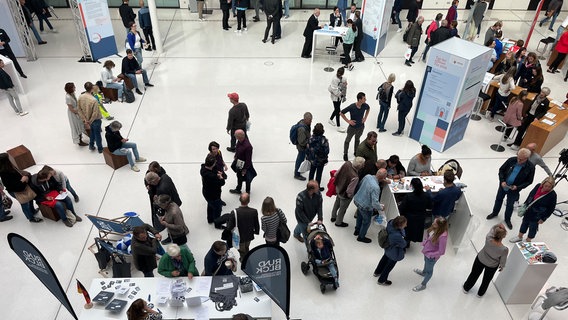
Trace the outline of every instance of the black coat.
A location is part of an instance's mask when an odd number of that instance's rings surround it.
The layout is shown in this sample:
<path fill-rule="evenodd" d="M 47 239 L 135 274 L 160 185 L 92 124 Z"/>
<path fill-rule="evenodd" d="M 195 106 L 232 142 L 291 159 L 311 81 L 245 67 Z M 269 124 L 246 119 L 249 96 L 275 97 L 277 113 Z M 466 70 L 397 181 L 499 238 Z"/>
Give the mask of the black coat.
<path fill-rule="evenodd" d="M 429 46 L 433 46 L 446 40 L 452 37 L 450 29 L 446 27 L 441 27 L 430 33 L 430 41 Z"/>
<path fill-rule="evenodd" d="M 4 49 L 0 49 L 0 53 L 5 52 L 12 52 L 10 45 L 9 46 L 10 39 L 8 35 L 4 30 L 0 28 L 0 42 L 4 42 L 4 46 L 3 44 Z"/>
<path fill-rule="evenodd" d="M 105 127 L 105 140 L 106 138 L 108 148 L 111 153 L 118 149 L 122 147 L 123 141 L 122 143 L 123 138 L 120 133 L 119 131 L 112 131 L 112 130 L 109 125 Z"/>
<path fill-rule="evenodd" d="M 134 22 L 136 17 L 136 14 L 134 14 L 133 10 L 128 4 L 124 3 L 122 3 L 119 7 L 119 13 L 125 28 L 130 28 L 129 24 L 130 22 Z"/>
<path fill-rule="evenodd" d="M 537 107 L 535 111 L 534 115 L 536 119 L 540 119 L 546 115 L 546 114 L 550 108 L 549 104 L 550 102 L 546 97 Z M 530 107 L 534 103 L 534 99 L 529 105 Z"/>
<path fill-rule="evenodd" d="M 227 0 L 222 0 L 218 1 L 220 2 L 220 9 L 223 10 L 228 10 L 230 9 L 232 4 L 231 2 L 227 2 Z"/>
<path fill-rule="evenodd" d="M 304 31 L 303 34 L 304 37 L 308 37 L 311 39 L 313 36 L 314 31 L 320 29 L 318 20 L 315 15 L 312 14 L 308 20 Z"/>
<path fill-rule="evenodd" d="M 153 270 L 157 267 L 156 255 L 158 248 L 158 243 L 156 239 L 148 236 L 147 240 L 144 242 L 138 240 L 134 237 L 132 237 L 131 246 L 133 261 L 135 267 L 140 271 L 145 272 L 149 272 Z M 151 232 L 152 234 L 156 234 L 157 230 L 146 224 L 144 226 L 147 232 Z"/>
<path fill-rule="evenodd" d="M 407 241 L 422 242 L 423 238 L 425 219 L 428 214 L 427 209 L 431 209 L 432 207 L 431 197 L 427 193 L 423 192 L 419 194 L 413 192 L 406 195 L 399 207 L 400 214 L 407 218 L 406 237 Z"/>
<path fill-rule="evenodd" d="M 202 193 L 205 199 L 209 201 L 210 200 L 216 200 L 221 198 L 221 188 L 225 183 L 225 179 L 219 179 L 216 169 L 211 170 L 204 166 L 206 165 L 202 163 L 201 167 L 200 174 L 202 178 Z"/>
<path fill-rule="evenodd" d="M 258 214 L 257 210 L 247 206 L 245 207 L 240 207 L 236 209 L 237 214 L 238 226 L 239 233 L 241 242 L 246 242 L 254 240 L 254 234 L 258 235 L 260 230 Z M 231 213 L 226 229 L 231 231 L 235 226 L 235 217 L 233 213 Z"/>
<path fill-rule="evenodd" d="M 523 221 L 537 222 L 541 220 L 545 221 L 551 216 L 555 209 L 557 200 L 557 193 L 553 190 L 540 198 L 533 204 L 529 208 L 523 217 Z M 532 202 L 537 191 L 541 184 L 539 183 L 533 188 L 524 203 L 527 206 Z"/>
<path fill-rule="evenodd" d="M 533 182 L 535 171 L 535 167 L 531 162 L 527 160 L 517 175 L 513 183 L 517 188 L 516 192 L 520 192 L 523 189 L 529 186 Z M 513 170 L 513 169 L 517 163 L 517 156 L 510 158 L 506 160 L 504 164 L 500 167 L 498 175 L 499 177 L 499 183 L 505 182 Z"/>
<path fill-rule="evenodd" d="M 330 16 L 330 25 L 331 27 L 335 27 L 336 20 L 340 20 L 339 21 L 337 26 L 341 26 L 342 24 L 342 17 L 340 14 L 339 17 L 336 17 L 334 13 L 331 13 Z"/>
<path fill-rule="evenodd" d="M 417 0 L 411 0 L 409 4 L 408 5 L 407 21 L 411 22 L 415 22 L 418 17 L 419 11 L 419 7 L 417 2 L 415 1 Z"/>
<path fill-rule="evenodd" d="M 48 180 L 44 182 L 39 182 L 37 179 L 37 174 L 33 174 L 30 180 L 30 186 L 37 195 L 35 199 L 38 204 L 46 200 L 46 194 L 52 191 L 57 191 L 59 192 L 63 190 L 62 186 L 53 176 Z"/>
<path fill-rule="evenodd" d="M 166 194 L 170 196 L 171 200 L 177 204 L 178 206 L 182 206 L 182 202 L 180 198 L 176 188 L 171 178 L 167 174 L 163 174 L 160 178 L 159 182 L 156 186 L 156 190 L 155 194 L 157 195 Z"/>
<path fill-rule="evenodd" d="M 360 42 L 363 38 L 363 34 L 364 36 L 363 30 L 362 19 L 358 19 L 353 23 L 355 23 L 357 30 L 357 34 L 355 40 L 355 41 Z"/>

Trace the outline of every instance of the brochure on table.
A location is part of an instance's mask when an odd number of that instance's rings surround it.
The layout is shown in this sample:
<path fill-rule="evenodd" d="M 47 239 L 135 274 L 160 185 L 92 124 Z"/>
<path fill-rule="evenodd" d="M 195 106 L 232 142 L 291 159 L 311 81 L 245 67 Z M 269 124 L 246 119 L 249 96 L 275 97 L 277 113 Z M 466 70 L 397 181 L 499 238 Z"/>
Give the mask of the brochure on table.
<path fill-rule="evenodd" d="M 546 251 L 550 251 L 547 245 L 543 242 L 520 242 L 516 244 L 520 251 L 523 256 L 528 264 L 543 264 L 542 260 L 542 256 Z"/>

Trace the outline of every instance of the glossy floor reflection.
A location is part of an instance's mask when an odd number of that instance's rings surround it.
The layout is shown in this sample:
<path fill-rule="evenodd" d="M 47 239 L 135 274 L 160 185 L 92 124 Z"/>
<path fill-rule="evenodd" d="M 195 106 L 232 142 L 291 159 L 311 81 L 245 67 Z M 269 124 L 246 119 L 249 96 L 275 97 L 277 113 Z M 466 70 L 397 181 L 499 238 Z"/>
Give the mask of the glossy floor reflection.
<path fill-rule="evenodd" d="M 282 20 L 283 38 L 274 45 L 261 43 L 266 17 L 256 24 L 249 20 L 248 31 L 240 34 L 222 30 L 218 9 L 203 23 L 186 10 L 160 9 L 158 13 L 165 52 L 160 58 L 153 52 L 144 52 L 144 64 L 155 87 L 149 89 L 132 104 L 113 103 L 107 106 L 111 114 L 123 123 L 122 134 L 138 144 L 141 156 L 160 162 L 174 180 L 184 203 L 181 207 L 190 230 L 189 245 L 202 269 L 204 256 L 213 241 L 220 237 L 220 231 L 206 224 L 206 204 L 201 195 L 200 165 L 204 160 L 209 142 L 216 139 L 224 150 L 230 140 L 224 129 L 230 104 L 225 94 L 236 90 L 250 109 L 252 125 L 250 139 L 254 149 L 253 159 L 259 175 L 252 184 L 251 206 L 259 209 L 265 196 L 272 196 L 294 226 L 295 197 L 306 185 L 292 178 L 296 149 L 288 141 L 289 127 L 307 111 L 314 113 L 314 123 L 323 122 L 330 145 L 330 158 L 324 174 L 324 184 L 328 182 L 328 172 L 341 166 L 344 135 L 327 124 L 332 107 L 327 88 L 333 75 L 322 70 L 330 63 L 327 57 L 317 56 L 313 64 L 299 57 L 303 43 L 302 32 L 310 11 L 293 11 L 290 19 Z M 403 261 L 399 262 L 391 274 L 392 287 L 379 287 L 371 274 L 382 254 L 376 242 L 377 226 L 370 228 L 371 244 L 358 243 L 352 235 L 354 223 L 352 206 L 345 217 L 350 228 L 336 228 L 329 221 L 333 199 L 324 198 L 324 218 L 336 246 L 341 288 L 322 295 L 314 275 L 304 276 L 298 266 L 308 258 L 305 247 L 292 238 L 284 247 L 290 255 L 292 268 L 291 317 L 297 319 L 525 319 L 530 305 L 504 305 L 493 284 L 483 299 L 461 293 L 461 288 L 487 232 L 495 221 L 484 220 L 492 207 L 498 183 L 497 170 L 505 159 L 515 154 L 509 149 L 502 153 L 493 152 L 488 146 L 500 140 L 493 123 L 483 120 L 470 123 L 464 140 L 442 154 L 433 152 L 433 164 L 436 169 L 448 159 L 457 158 L 465 170 L 461 180 L 467 184 L 466 195 L 473 213 L 471 239 L 456 254 L 450 249 L 436 265 L 434 275 L 426 290 L 418 293 L 411 290 L 421 280 L 411 271 L 424 263 L 419 245 L 413 244 Z M 1 151 L 23 143 L 31 150 L 38 165 L 28 170 L 36 173 L 45 163 L 64 171 L 81 197 L 76 209 L 78 213 L 114 218 L 128 211 L 138 212 L 143 220 L 150 221 L 148 198 L 142 181 L 146 165 L 141 165 L 142 172 L 136 173 L 124 167 L 116 171 L 105 165 L 102 156 L 72 144 L 66 112 L 63 87 L 66 82 L 74 82 L 79 90 L 84 82 L 97 80 L 102 64 L 77 62 L 80 52 L 68 10 L 57 10 L 60 19 L 52 21 L 60 33 L 44 35 L 48 44 L 38 48 L 39 61 L 30 62 L 20 60 L 29 79 L 22 79 L 27 93 L 21 97 L 24 108 L 31 113 L 22 118 L 13 114 L 5 98 L 0 96 L 2 111 L 0 131 Z M 92 279 L 99 276 L 93 254 L 87 250 L 98 233 L 86 219 L 72 228 L 50 221 L 32 225 L 26 221 L 16 204 L 12 211 L 15 219 L 0 224 L 0 237 L 15 231 L 32 241 L 50 262 L 77 313 L 82 313 L 83 297 L 76 292 L 75 279 L 79 279 L 88 287 Z M 5 317 L 11 319 L 52 319 L 72 319 L 69 314 L 29 272 L 9 249 L 5 240 L 0 242 L 3 259 L 0 265 L 1 300 Z M 346 75 L 349 83 L 348 102 L 354 102 L 357 92 L 366 92 L 371 109 L 366 130 L 375 130 L 379 104 L 374 99 L 377 88 L 390 73 L 397 73 L 395 87 L 399 89 L 409 78 L 420 88 L 425 65 L 419 61 L 412 67 L 405 66 L 403 56 L 406 46 L 394 27 L 390 27 L 387 46 L 377 59 L 368 56 Z M 567 278 L 564 265 L 568 260 L 565 231 L 559 227 L 560 218 L 552 217 L 540 229 L 537 240 L 548 243 L 557 256 L 559 265 L 546 286 L 566 286 Z M 378 151 L 382 159 L 398 153 L 404 165 L 420 150 L 420 144 L 406 136 L 394 137 L 390 134 L 396 127 L 396 114 L 393 106 L 386 128 L 388 132 L 379 134 Z M 491 11 L 482 26 L 482 33 L 497 19 L 504 20 L 504 34 L 510 38 L 524 37 L 530 28 L 531 14 L 523 11 Z M 567 90 L 562 75 L 545 74 L 545 85 L 551 87 L 553 99 L 563 101 Z M 238 205 L 237 197 L 227 192 L 236 182 L 234 174 L 228 172 L 229 178 L 223 192 L 226 213 Z M 119 53 L 124 56 L 123 29 L 116 9 L 111 9 Z M 557 165 L 559 152 L 566 144 L 566 139 L 543 157 L 552 170 Z M 552 34 L 543 27 L 536 29 L 529 47 L 533 51 L 539 39 Z M 564 180 L 556 189 L 559 201 L 568 199 Z M 563 319 L 562 313 L 552 310 L 548 319 Z M 438 11 L 423 10 L 428 23 Z M 535 181 L 543 180 L 545 172 L 537 167 Z M 274 319 L 285 319 L 283 313 L 274 306 Z M 514 216 L 514 234 L 521 220 Z M 330 12 L 323 10 L 321 22 L 326 20 Z M 253 245 L 264 243 L 261 236 L 254 240 Z M 334 60 L 330 64 L 337 69 L 341 65 Z M 118 67 L 121 58 L 111 57 Z M 227 162 L 233 154 L 224 153 Z M 468 14 L 460 11 L 460 18 Z"/>

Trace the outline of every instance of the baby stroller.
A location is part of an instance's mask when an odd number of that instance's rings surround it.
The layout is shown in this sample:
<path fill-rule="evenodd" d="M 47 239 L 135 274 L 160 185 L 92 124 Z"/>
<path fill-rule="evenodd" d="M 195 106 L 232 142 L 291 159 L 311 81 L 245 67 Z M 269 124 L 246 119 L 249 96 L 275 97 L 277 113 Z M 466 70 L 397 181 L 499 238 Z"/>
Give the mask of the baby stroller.
<path fill-rule="evenodd" d="M 329 235 L 324 225 L 315 225 L 308 227 L 308 233 L 306 244 L 308 255 L 308 262 L 301 261 L 301 269 L 304 275 L 307 275 L 311 265 L 313 272 L 320 283 L 320 289 L 323 295 L 324 294 L 328 285 L 332 286 L 335 291 L 338 287 L 339 271 L 337 266 L 336 259 L 333 249 L 334 244 L 332 239 Z M 323 242 L 328 244 L 328 247 L 330 256 L 318 264 L 316 261 L 316 256 L 314 252 L 315 243 L 318 239 L 322 239 Z M 334 278 L 333 273 L 336 273 L 336 278 Z"/>

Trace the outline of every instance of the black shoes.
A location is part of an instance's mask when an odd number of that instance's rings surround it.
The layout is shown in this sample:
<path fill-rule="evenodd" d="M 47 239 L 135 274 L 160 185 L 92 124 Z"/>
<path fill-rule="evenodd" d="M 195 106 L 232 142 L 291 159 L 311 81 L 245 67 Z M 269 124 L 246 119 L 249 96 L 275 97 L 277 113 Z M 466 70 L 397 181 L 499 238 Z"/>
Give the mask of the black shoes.
<path fill-rule="evenodd" d="M 265 43 L 267 42 L 267 39 L 262 39 L 262 42 Z"/>
<path fill-rule="evenodd" d="M 257 22 L 261 20 L 260 19 L 258 16 L 254 16 L 253 18 L 253 22 Z"/>
<path fill-rule="evenodd" d="M 370 243 L 373 241 L 370 239 L 365 237 L 361 238 L 359 237 L 358 236 L 357 241 L 365 243 Z"/>
<path fill-rule="evenodd" d="M 142 93 L 137 87 L 135 91 L 135 92 L 140 95 L 142 95 Z"/>
<path fill-rule="evenodd" d="M 347 154 L 344 154 L 343 156 L 343 160 L 346 161 L 348 161 L 348 157 Z"/>
<path fill-rule="evenodd" d="M 311 55 L 303 55 L 300 57 L 308 59 L 312 57 Z"/>
<path fill-rule="evenodd" d="M 22 73 L 21 75 L 20 73 L 20 77 L 24 78 L 28 78 L 27 77 L 26 75 Z"/>
<path fill-rule="evenodd" d="M 492 214 L 494 213 L 490 214 L 485 218 L 488 220 L 490 220 L 498 216 L 496 215 L 498 214 Z"/>
<path fill-rule="evenodd" d="M 300 175 L 295 175 L 294 178 L 295 179 L 302 181 L 305 181 L 306 179 L 304 176 Z"/>
<path fill-rule="evenodd" d="M 506 220 L 505 223 L 509 230 L 512 230 L 513 228 L 513 226 L 511 222 Z"/>
<path fill-rule="evenodd" d="M 412 64 L 408 61 L 405 61 L 405 65 L 410 66 L 411 68 Z"/>
<path fill-rule="evenodd" d="M 343 227 L 341 228 L 346 227 L 350 226 L 348 224 L 348 223 L 341 222 L 343 223 L 339 224 L 335 224 L 336 227 Z"/>
<path fill-rule="evenodd" d="M 332 221 L 330 222 L 335 222 L 336 220 L 337 219 L 332 217 L 330 220 Z"/>
<path fill-rule="evenodd" d="M 230 189 L 229 192 L 233 194 L 241 194 L 241 190 L 235 189 Z"/>
<path fill-rule="evenodd" d="M 145 83 L 145 87 L 154 87 L 154 85 L 150 83 Z"/>
<path fill-rule="evenodd" d="M 12 217 L 14 216 L 9 216 L 7 215 L 1 219 L 0 218 L 0 222 L 3 222 L 8 221 L 14 218 Z"/>
<path fill-rule="evenodd" d="M 392 281 L 388 280 L 384 281 L 386 282 L 382 282 L 378 281 L 377 283 L 380 285 L 384 286 L 388 286 L 392 285 Z"/>
<path fill-rule="evenodd" d="M 236 150 L 236 148 L 227 147 L 226 150 L 230 152 L 235 152 Z"/>
<path fill-rule="evenodd" d="M 37 218 L 33 217 L 35 218 L 30 219 L 29 221 L 32 223 L 38 223 L 43 221 L 43 219 Z"/>

